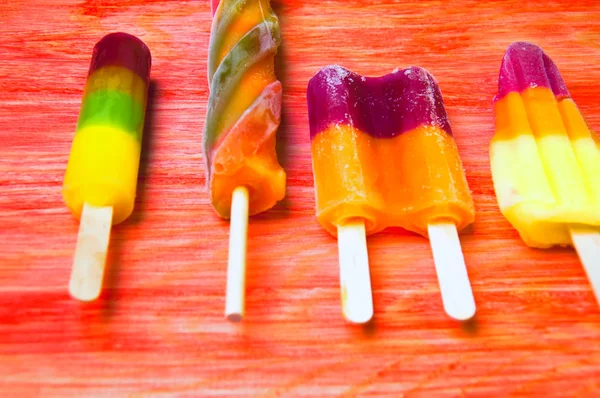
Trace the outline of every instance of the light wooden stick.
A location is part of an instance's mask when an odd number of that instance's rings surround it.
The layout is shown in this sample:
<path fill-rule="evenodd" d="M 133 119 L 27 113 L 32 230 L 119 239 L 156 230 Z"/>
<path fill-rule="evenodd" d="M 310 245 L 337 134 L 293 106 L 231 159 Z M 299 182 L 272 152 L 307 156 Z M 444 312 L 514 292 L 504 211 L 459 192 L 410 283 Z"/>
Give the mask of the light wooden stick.
<path fill-rule="evenodd" d="M 444 309 L 449 316 L 455 319 L 463 321 L 473 317 L 476 310 L 474 299 L 456 227 L 454 223 L 450 222 L 441 222 L 428 225 L 429 239 L 433 254 L 437 275 L 442 297 Z"/>
<path fill-rule="evenodd" d="M 96 207 L 85 203 L 82 211 L 73 264 L 69 285 L 69 292 L 71 296 L 80 301 L 92 301 L 99 297 L 101 291 L 112 222 L 113 211 L 113 207 Z"/>
<path fill-rule="evenodd" d="M 593 291 L 598 302 L 600 305 L 600 230 L 587 226 L 576 226 L 574 225 L 570 227 L 570 232 L 573 244 L 579 256 L 581 262 L 586 272 Z"/>
<path fill-rule="evenodd" d="M 248 189 L 242 186 L 235 189 L 232 194 L 232 199 L 230 225 L 230 233 L 227 277 L 226 298 L 225 315 L 228 320 L 235 322 L 241 321 L 244 315 L 245 305 L 245 283 L 247 239 L 249 202 L 249 196 Z"/>
<path fill-rule="evenodd" d="M 343 315 L 348 322 L 356 324 L 362 324 L 367 322 L 373 317 L 373 306 L 365 227 L 364 221 L 358 220 L 343 225 L 338 227 L 338 243 L 340 270 L 340 278 Z"/>

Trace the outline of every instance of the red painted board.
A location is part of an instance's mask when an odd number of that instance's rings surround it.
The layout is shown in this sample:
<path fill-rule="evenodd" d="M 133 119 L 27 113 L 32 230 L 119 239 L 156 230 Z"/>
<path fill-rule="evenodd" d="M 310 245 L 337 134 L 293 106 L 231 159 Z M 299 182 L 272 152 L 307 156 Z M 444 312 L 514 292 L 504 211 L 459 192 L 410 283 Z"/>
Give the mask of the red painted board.
<path fill-rule="evenodd" d="M 358 396 L 381 397 L 490 397 L 495 396 L 600 397 L 600 311 L 575 253 L 571 249 L 537 250 L 527 248 L 497 209 L 489 168 L 488 145 L 494 129 L 491 105 L 503 52 L 512 41 L 527 40 L 540 44 L 554 60 L 591 128 L 600 132 L 600 3 L 595 1 L 496 1 L 282 0 L 272 2 L 281 20 L 283 39 L 277 72 L 284 85 L 284 120 L 277 139 L 280 156 L 288 174 L 288 195 L 275 209 L 250 219 L 248 254 L 247 315 L 242 324 L 230 324 L 223 319 L 228 223 L 215 216 L 206 195 L 201 139 L 208 95 L 206 69 L 211 13 L 210 1 L 72 0 L 10 1 L 0 3 L 0 395 L 8 397 L 115 397 L 212 396 L 293 397 Z M 428 69 L 438 79 L 476 204 L 477 221 L 460 235 L 478 309 L 476 321 L 463 326 L 447 318 L 443 311 L 429 245 L 425 239 L 397 228 L 368 238 L 375 309 L 374 323 L 364 328 L 347 325 L 341 317 L 336 242 L 316 223 L 305 95 L 306 83 L 320 67 L 335 62 L 363 74 L 378 75 L 416 63 Z M 78 225 L 62 202 L 61 184 L 76 123 L 92 47 L 104 34 L 123 30 L 141 37 L 153 50 L 152 86 L 136 210 L 129 220 L 113 229 L 105 288 L 99 301 L 85 305 L 70 299 L 66 289 Z"/>

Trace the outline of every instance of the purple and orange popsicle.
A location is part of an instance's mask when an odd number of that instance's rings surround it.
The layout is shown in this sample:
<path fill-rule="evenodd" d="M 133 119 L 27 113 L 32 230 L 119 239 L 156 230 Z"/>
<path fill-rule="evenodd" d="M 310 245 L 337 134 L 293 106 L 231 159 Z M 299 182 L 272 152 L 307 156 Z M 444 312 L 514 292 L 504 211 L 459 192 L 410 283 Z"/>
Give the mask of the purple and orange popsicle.
<path fill-rule="evenodd" d="M 411 67 L 379 78 L 367 78 L 335 66 L 322 69 L 310 82 L 308 92 L 309 114 L 318 217 L 324 228 L 333 234 L 346 219 L 359 218 L 365 220 L 367 234 L 375 233 L 389 226 L 400 226 L 425 236 L 429 222 L 442 219 L 453 221 L 460 230 L 472 222 L 474 217 L 473 204 L 461 162 L 444 107 L 441 93 L 433 77 L 422 68 Z"/>
<path fill-rule="evenodd" d="M 474 208 L 462 165 L 447 117 L 440 90 L 434 78 L 424 68 L 412 67 L 377 78 L 364 77 L 338 66 L 322 68 L 310 81 L 307 92 L 318 219 L 325 229 L 334 235 L 339 234 L 349 223 L 363 231 L 357 234 L 372 234 L 390 226 L 400 226 L 424 236 L 437 235 L 439 225 L 449 226 L 457 240 L 456 232 L 474 221 Z M 457 318 L 469 318 L 474 312 L 474 304 L 466 309 L 454 309 L 449 301 L 445 301 L 446 309 Z M 344 285 L 346 277 L 342 276 L 342 301 L 344 302 Z M 365 271 L 362 280 L 369 276 Z"/>

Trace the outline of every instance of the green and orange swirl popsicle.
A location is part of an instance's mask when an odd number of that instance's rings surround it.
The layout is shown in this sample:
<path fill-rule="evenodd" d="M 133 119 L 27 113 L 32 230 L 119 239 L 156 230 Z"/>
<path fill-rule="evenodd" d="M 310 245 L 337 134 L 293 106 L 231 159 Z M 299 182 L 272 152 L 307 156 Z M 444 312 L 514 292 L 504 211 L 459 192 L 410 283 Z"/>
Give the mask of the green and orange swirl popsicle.
<path fill-rule="evenodd" d="M 71 295 L 80 300 L 88 301 L 97 298 L 100 293 L 111 226 L 125 220 L 133 211 L 136 193 L 137 180 L 151 64 L 150 50 L 140 39 L 125 33 L 113 33 L 102 38 L 94 47 L 78 122 L 64 179 L 63 196 L 68 207 L 81 222 L 69 288 Z"/>
<path fill-rule="evenodd" d="M 231 219 L 229 258 L 225 315 L 232 320 L 240 320 L 244 312 L 245 267 L 247 226 L 248 216 L 268 210 L 285 196 L 286 176 L 277 159 L 275 135 L 280 122 L 282 87 L 275 75 L 274 58 L 280 43 L 279 21 L 271 8 L 268 0 L 226 0 L 212 2 L 214 17 L 211 32 L 208 66 L 208 76 L 210 91 L 203 141 L 203 148 L 212 205 L 219 216 Z"/>

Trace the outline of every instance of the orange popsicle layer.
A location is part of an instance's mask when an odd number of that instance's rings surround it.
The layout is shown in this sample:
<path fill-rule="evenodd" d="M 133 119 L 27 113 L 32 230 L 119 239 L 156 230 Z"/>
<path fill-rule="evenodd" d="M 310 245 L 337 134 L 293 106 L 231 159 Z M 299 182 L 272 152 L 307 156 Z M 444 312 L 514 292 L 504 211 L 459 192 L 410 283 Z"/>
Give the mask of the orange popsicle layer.
<path fill-rule="evenodd" d="M 315 181 L 318 219 L 327 231 L 335 235 L 337 227 L 350 219 L 359 218 L 365 220 L 367 233 L 372 234 L 391 226 L 399 226 L 427 237 L 427 225 L 432 222 L 443 220 L 453 221 L 459 230 L 474 221 L 474 208 L 456 145 L 452 136 L 442 129 L 434 126 L 421 126 L 390 138 L 376 138 L 348 125 L 334 124 L 328 129 L 317 134 L 312 141 L 313 166 Z"/>

